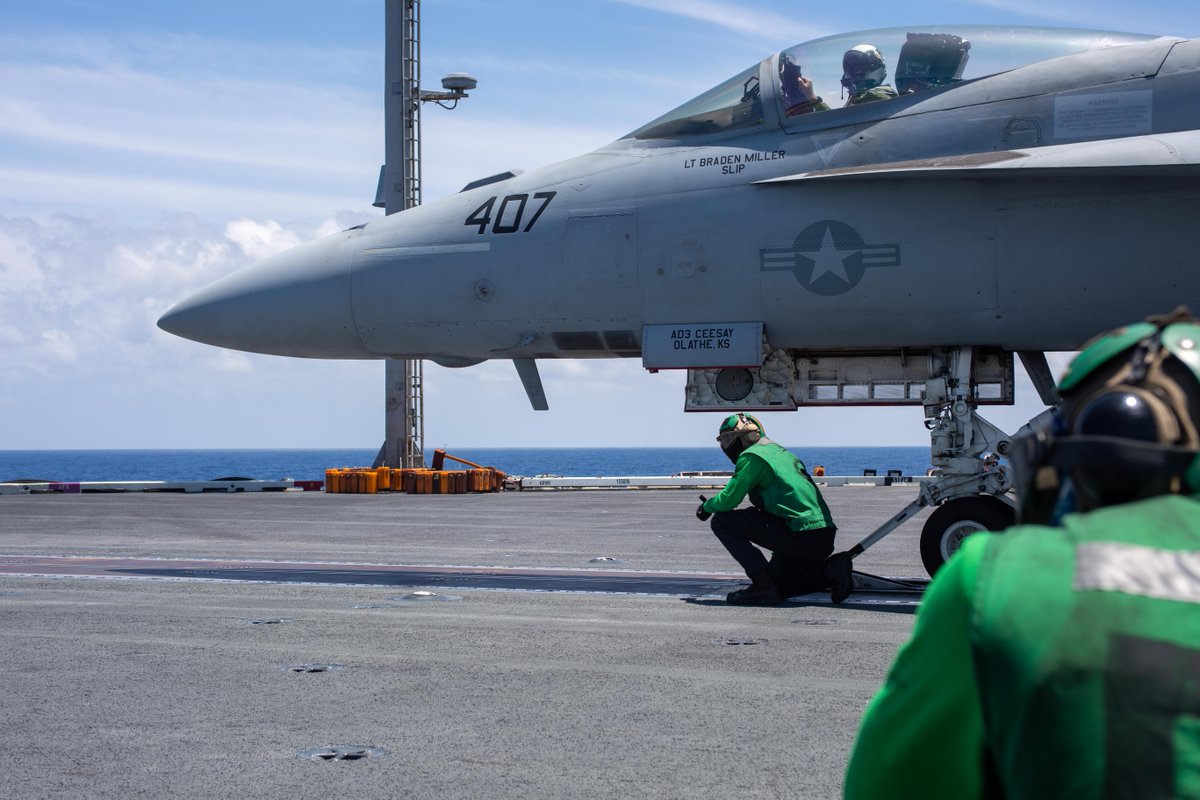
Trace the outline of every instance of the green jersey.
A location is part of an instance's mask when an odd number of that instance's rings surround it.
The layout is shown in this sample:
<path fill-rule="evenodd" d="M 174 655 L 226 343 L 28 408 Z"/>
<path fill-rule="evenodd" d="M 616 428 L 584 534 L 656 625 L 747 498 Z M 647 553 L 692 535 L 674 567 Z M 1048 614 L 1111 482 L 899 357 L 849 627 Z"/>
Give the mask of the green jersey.
<path fill-rule="evenodd" d="M 791 530 L 800 531 L 834 527 L 831 514 L 819 490 L 808 474 L 802 462 L 792 453 L 774 442 L 763 440 L 744 450 L 737 458 L 734 474 L 722 492 L 704 502 L 704 510 L 710 512 L 722 512 L 734 510 L 748 494 L 755 507 L 786 520 Z"/>
<path fill-rule="evenodd" d="M 971 536 L 930 585 L 910 641 L 901 649 L 883 688 L 868 708 L 846 775 L 845 797 L 1200 798 L 1200 498 L 1172 495 L 1066 517 L 1060 528 L 1022 526 L 1003 533 Z"/>

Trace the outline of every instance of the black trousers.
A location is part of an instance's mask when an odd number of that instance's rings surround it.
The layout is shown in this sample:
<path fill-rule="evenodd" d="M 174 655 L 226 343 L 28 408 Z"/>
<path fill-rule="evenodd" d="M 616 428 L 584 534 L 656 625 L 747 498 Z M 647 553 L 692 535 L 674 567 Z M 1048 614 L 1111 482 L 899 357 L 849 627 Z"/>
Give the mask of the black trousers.
<path fill-rule="evenodd" d="M 835 529 L 825 528 L 799 532 L 791 530 L 783 519 L 755 507 L 714 513 L 711 523 L 713 532 L 753 582 L 768 577 L 787 594 L 800 594 L 825 590 L 829 585 L 824 568 L 825 559 L 833 552 Z M 772 556 L 769 562 L 758 546 L 770 551 Z"/>

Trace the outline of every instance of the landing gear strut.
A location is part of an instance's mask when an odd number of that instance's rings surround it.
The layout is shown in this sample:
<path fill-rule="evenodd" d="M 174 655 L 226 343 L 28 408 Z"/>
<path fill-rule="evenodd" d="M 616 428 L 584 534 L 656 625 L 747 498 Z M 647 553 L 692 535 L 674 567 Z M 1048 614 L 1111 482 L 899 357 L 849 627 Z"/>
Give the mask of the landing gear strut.
<path fill-rule="evenodd" d="M 1011 450 L 1011 438 L 977 414 L 978 403 L 971 374 L 973 352 L 971 347 L 960 347 L 932 357 L 923 400 L 927 427 L 931 437 L 931 461 L 935 479 L 921 485 L 919 496 L 903 510 L 848 551 L 853 559 L 926 506 L 939 506 L 925 523 L 921 538 L 921 558 L 931 577 L 959 547 L 966 536 L 981 530 L 1003 530 L 1015 521 L 1015 504 L 1004 495 L 1012 486 L 1011 476 L 999 459 Z"/>

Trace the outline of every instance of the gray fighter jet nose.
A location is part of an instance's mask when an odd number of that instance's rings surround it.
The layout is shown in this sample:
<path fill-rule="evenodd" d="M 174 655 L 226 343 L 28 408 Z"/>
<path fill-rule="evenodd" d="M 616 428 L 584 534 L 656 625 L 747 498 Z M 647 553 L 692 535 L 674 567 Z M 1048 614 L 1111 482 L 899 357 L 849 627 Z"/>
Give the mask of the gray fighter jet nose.
<path fill-rule="evenodd" d="M 159 319 L 159 327 L 172 334 L 211 345 L 259 353 L 304 357 L 351 358 L 368 356 L 358 336 L 350 299 L 350 267 L 358 231 L 349 231 L 279 253 L 228 276 L 183 300 Z"/>

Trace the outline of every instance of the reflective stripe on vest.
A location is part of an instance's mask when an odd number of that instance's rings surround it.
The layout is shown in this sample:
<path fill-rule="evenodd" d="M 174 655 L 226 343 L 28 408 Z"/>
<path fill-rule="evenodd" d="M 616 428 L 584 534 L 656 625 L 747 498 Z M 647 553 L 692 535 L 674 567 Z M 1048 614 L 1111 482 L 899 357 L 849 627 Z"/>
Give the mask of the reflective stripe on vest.
<path fill-rule="evenodd" d="M 1084 542 L 1076 547 L 1074 591 L 1108 591 L 1143 597 L 1178 601 L 1196 604 L 1200 602 L 1200 552 L 1163 550 L 1150 547 L 1110 542 Z"/>

